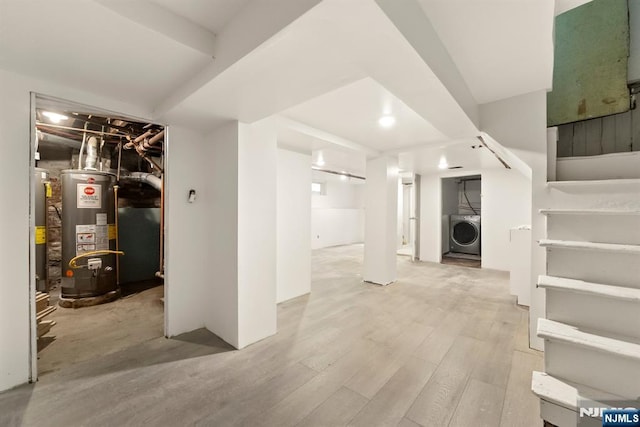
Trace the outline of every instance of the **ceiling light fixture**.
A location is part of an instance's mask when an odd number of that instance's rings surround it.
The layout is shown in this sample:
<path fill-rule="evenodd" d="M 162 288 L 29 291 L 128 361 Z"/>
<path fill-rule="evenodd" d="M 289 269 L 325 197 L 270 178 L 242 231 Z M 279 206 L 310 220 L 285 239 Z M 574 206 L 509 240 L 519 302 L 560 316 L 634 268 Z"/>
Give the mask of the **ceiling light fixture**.
<path fill-rule="evenodd" d="M 345 175 L 340 175 L 340 180 L 342 181 L 346 181 L 348 177 Z"/>
<path fill-rule="evenodd" d="M 63 120 L 66 120 L 70 118 L 66 116 L 61 114 L 59 114 L 54 112 L 44 111 L 42 114 L 46 117 L 53 123 L 59 123 Z"/>
<path fill-rule="evenodd" d="M 438 166 L 439 169 L 447 169 L 449 166 L 445 157 L 443 155 L 440 159 Z"/>
<path fill-rule="evenodd" d="M 394 116 L 390 115 L 386 115 L 381 117 L 378 121 L 379 125 L 384 128 L 389 128 L 396 124 L 396 119 Z"/>

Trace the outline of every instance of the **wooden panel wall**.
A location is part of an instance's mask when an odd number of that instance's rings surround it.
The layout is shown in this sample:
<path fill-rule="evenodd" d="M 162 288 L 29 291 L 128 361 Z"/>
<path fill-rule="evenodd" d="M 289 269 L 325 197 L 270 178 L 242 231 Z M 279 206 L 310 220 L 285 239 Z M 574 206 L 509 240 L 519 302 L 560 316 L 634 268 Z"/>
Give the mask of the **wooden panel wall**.
<path fill-rule="evenodd" d="M 557 157 L 588 156 L 621 152 L 640 151 L 640 107 L 627 112 L 595 119 L 572 123 L 558 126 L 558 134 Z"/>

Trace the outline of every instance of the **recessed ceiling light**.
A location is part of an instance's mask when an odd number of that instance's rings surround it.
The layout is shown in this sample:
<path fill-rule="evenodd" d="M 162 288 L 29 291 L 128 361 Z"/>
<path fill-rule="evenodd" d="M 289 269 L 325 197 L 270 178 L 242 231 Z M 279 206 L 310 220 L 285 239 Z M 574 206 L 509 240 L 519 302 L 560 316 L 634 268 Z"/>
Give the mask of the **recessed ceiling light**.
<path fill-rule="evenodd" d="M 445 157 L 443 156 L 442 158 L 441 156 L 438 166 L 439 169 L 447 169 L 449 166 Z"/>
<path fill-rule="evenodd" d="M 317 160 L 316 163 L 317 166 L 324 166 L 325 164 L 324 160 L 322 160 L 321 158 Z"/>
<path fill-rule="evenodd" d="M 63 120 L 68 120 L 66 119 L 70 118 L 64 115 L 53 112 L 45 111 L 42 114 L 46 117 L 53 123 L 58 123 Z"/>
<path fill-rule="evenodd" d="M 340 180 L 345 181 L 346 181 L 348 177 L 345 175 L 340 175 Z"/>
<path fill-rule="evenodd" d="M 378 122 L 381 127 L 388 128 L 392 127 L 396 122 L 396 118 L 394 116 L 390 115 L 386 115 L 379 118 Z"/>

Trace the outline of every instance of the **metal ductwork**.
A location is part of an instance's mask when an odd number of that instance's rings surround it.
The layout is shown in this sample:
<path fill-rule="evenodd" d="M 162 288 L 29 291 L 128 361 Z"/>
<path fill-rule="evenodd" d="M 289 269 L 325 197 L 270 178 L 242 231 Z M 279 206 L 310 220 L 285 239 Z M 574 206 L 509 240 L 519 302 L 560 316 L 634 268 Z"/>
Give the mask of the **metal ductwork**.
<path fill-rule="evenodd" d="M 132 172 L 121 177 L 122 181 L 141 182 L 145 183 L 162 192 L 162 179 L 150 173 L 138 172 Z"/>

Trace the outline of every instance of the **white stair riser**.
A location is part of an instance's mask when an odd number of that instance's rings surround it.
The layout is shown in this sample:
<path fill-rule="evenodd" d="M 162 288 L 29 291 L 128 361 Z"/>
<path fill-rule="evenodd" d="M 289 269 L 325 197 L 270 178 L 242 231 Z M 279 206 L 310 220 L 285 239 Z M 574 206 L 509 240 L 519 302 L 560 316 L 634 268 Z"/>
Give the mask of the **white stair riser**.
<path fill-rule="evenodd" d="M 628 216 L 616 215 L 549 215 L 547 218 L 547 239 L 553 239 L 575 241 L 586 241 L 604 243 L 631 244 L 640 245 L 640 215 L 632 215 Z"/>
<path fill-rule="evenodd" d="M 605 283 L 609 285 L 636 288 L 640 288 L 640 256 L 633 254 L 625 254 L 555 248 L 549 248 L 547 252 L 547 275 L 570 278 L 597 283 Z"/>
<path fill-rule="evenodd" d="M 630 381 L 629 378 L 640 378 L 640 360 L 618 356 L 614 353 L 608 353 L 553 340 L 545 340 L 545 373 L 579 383 L 630 399 L 636 399 L 640 394 L 640 381 Z"/>
<path fill-rule="evenodd" d="M 552 320 L 586 329 L 598 330 L 600 335 L 614 337 L 619 335 L 640 338 L 640 302 L 620 300 L 594 295 L 576 293 L 553 289 L 546 289 L 546 304 L 547 318 Z"/>
<path fill-rule="evenodd" d="M 640 208 L 640 183 L 636 182 L 619 183 L 587 185 L 583 184 L 574 186 L 563 186 L 553 187 L 552 185 L 548 187 L 549 205 L 544 207 L 551 208 L 555 208 L 576 209 L 581 208 L 588 209 L 599 208 L 636 209 Z"/>
<path fill-rule="evenodd" d="M 556 168 L 556 178 L 558 181 L 581 180 L 625 179 L 629 179 L 640 178 L 640 153 L 636 152 L 627 152 L 623 153 L 618 153 L 601 155 L 560 158 L 557 159 Z"/>

